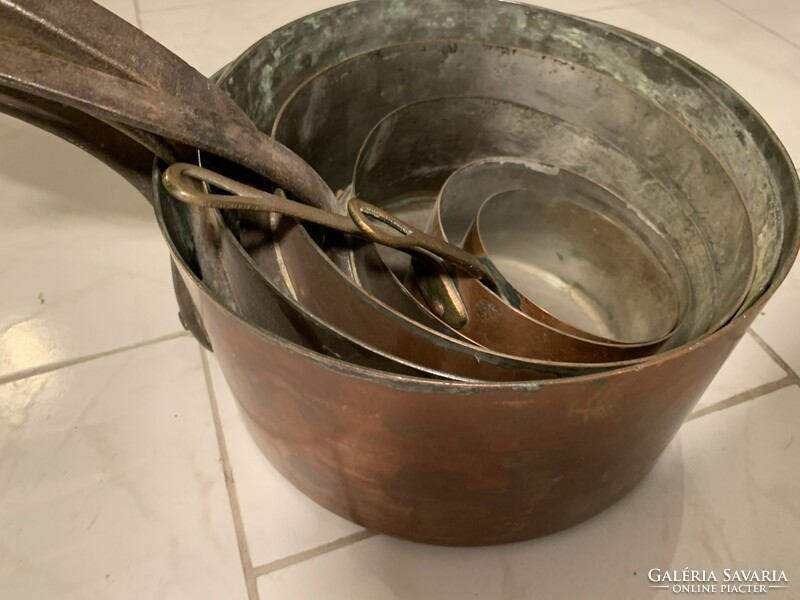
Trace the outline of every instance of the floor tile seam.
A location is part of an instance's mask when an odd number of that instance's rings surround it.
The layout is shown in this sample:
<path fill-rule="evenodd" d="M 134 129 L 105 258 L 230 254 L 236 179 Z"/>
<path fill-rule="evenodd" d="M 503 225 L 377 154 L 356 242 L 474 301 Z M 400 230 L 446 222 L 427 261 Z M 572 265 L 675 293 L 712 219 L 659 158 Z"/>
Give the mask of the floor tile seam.
<path fill-rule="evenodd" d="M 202 365 L 220 458 L 237 545 L 239 552 L 239 556 L 248 596 L 248 600 L 259 600 L 250 552 L 246 534 L 232 467 L 219 411 L 219 407 L 215 389 L 211 375 L 206 351 L 198 343 L 198 348 Z"/>
<path fill-rule="evenodd" d="M 611 4 L 599 7 L 592 8 L 576 12 L 575 14 L 582 16 L 589 16 L 594 14 L 617 9 L 625 9 L 635 7 L 646 4 L 655 4 L 665 1 L 663 0 L 635 0 L 624 4 Z"/>
<path fill-rule="evenodd" d="M 19 381 L 33 377 L 51 373 L 66 368 L 90 362 L 178 339 L 190 337 L 188 332 L 183 330 L 130 344 L 94 353 L 41 365 L 16 371 L 0 376 L 0 385 Z"/>
<path fill-rule="evenodd" d="M 690 414 L 686 421 L 687 422 L 734 407 L 749 401 L 758 399 L 775 392 L 799 384 L 795 377 L 787 376 L 775 381 L 764 384 L 739 393 Z"/>
<path fill-rule="evenodd" d="M 747 13 L 731 6 L 722 0 L 713 0 L 722 6 L 753 24 L 757 27 L 777 38 L 794 48 L 800 51 L 800 45 L 785 37 L 781 34 L 768 26 L 756 20 Z"/>
<path fill-rule="evenodd" d="M 139 4 L 139 0 L 132 0 L 134 9 L 136 24 L 139 29 L 143 30 L 140 5 Z"/>
<path fill-rule="evenodd" d="M 800 376 L 780 355 L 776 350 L 751 328 L 748 332 L 748 335 L 763 349 L 774 362 L 778 364 L 781 368 L 788 376 L 793 378 L 800 384 Z"/>
<path fill-rule="evenodd" d="M 254 567 L 254 573 L 256 577 L 264 576 L 286 568 L 292 566 L 299 564 L 318 557 L 353 545 L 357 543 L 374 537 L 379 534 L 367 530 L 363 530 L 358 532 L 344 536 L 328 543 L 296 553 L 286 557 L 261 565 Z"/>
<path fill-rule="evenodd" d="M 202 8 L 212 6 L 217 4 L 226 6 L 232 4 L 238 4 L 246 0 L 226 0 L 224 3 L 211 1 L 189 2 L 182 4 L 175 5 L 164 7 L 141 9 L 141 15 L 144 15 L 148 17 L 162 13 L 185 10 L 196 8 Z"/>

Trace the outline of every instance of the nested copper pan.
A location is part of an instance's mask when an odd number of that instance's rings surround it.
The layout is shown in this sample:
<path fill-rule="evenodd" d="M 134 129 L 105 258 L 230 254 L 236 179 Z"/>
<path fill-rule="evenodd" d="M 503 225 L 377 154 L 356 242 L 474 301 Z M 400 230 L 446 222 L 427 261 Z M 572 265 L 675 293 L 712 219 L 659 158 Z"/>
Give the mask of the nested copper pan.
<path fill-rule="evenodd" d="M 695 295 L 703 305 L 691 307 L 682 332 L 670 342 L 677 346 L 707 330 L 717 303 L 713 284 L 717 274 L 705 250 L 706 241 L 680 199 L 666 193 L 656 180 L 638 165 L 634 159 L 592 136 L 554 118 L 517 104 L 492 99 L 463 97 L 432 100 L 408 105 L 390 114 L 373 129 L 362 148 L 356 167 L 355 192 L 357 196 L 374 197 L 383 191 L 389 199 L 406 196 L 425 189 L 436 189 L 462 162 L 485 156 L 529 156 L 555 166 L 577 170 L 617 194 L 630 197 L 627 222 L 642 221 L 655 231 L 649 238 L 650 245 L 657 244 L 660 230 L 670 243 L 661 242 L 661 256 L 667 260 L 677 250 L 684 265 L 673 257 L 670 266 L 671 280 L 682 284 L 682 311 L 687 308 L 684 266 L 690 273 Z M 432 231 L 455 242 L 462 239 L 482 200 L 498 184 L 498 191 L 520 183 L 511 181 L 481 183 L 473 180 L 453 194 L 448 206 L 434 206 Z M 468 280 L 459 279 L 461 286 L 471 293 L 470 301 L 478 306 L 491 302 L 493 309 L 484 311 L 480 318 L 493 324 L 473 329 L 469 323 L 462 329 L 469 335 L 495 335 L 494 340 L 522 347 L 526 337 L 534 338 L 535 330 L 526 332 L 503 323 L 504 305 Z M 739 204 L 738 230 L 749 230 L 748 212 Z M 752 259 L 752 247 L 743 241 L 741 250 L 746 262 Z M 617 218 L 624 218 L 617 210 Z"/>
<path fill-rule="evenodd" d="M 609 193 L 601 186 L 565 169 L 534 163 L 501 159 L 492 163 L 470 164 L 479 168 L 486 186 L 499 185 L 482 202 L 462 244 L 464 248 L 490 262 L 502 276 L 504 285 L 512 288 L 521 314 L 579 337 L 600 342 L 655 348 L 675 333 L 689 298 L 678 298 L 677 288 L 655 247 L 667 245 L 667 258 L 676 259 L 674 249 L 655 232 L 644 224 L 623 200 Z M 469 164 L 443 187 L 438 207 L 472 193 L 475 178 Z M 676 271 L 685 277 L 677 260 Z"/>
<path fill-rule="evenodd" d="M 226 88 L 263 129 L 268 129 L 290 73 L 306 71 L 325 59 L 367 49 L 377 40 L 394 43 L 410 38 L 447 33 L 490 42 L 499 36 L 525 48 L 539 42 L 566 56 L 584 57 L 620 79 L 629 79 L 663 105 L 668 106 L 715 151 L 730 169 L 750 209 L 759 238 L 759 265 L 751 303 L 731 324 L 641 363 L 586 376 L 534 382 L 478 383 L 441 382 L 364 367 L 326 355 L 266 331 L 243 318 L 229 287 L 198 277 L 198 251 L 205 252 L 204 263 L 225 270 L 220 245 L 197 245 L 196 233 L 183 214 L 168 212 L 176 204 L 159 185 L 161 169 L 154 170 L 156 211 L 181 276 L 182 310 L 195 315 L 211 342 L 258 443 L 273 463 L 303 491 L 331 510 L 372 529 L 420 541 L 451 544 L 489 544 L 529 538 L 569 526 L 600 511 L 631 489 L 647 472 L 742 334 L 786 275 L 797 253 L 799 181 L 786 153 L 767 126 L 734 92 L 688 61 L 638 39 L 632 41 L 615 30 L 532 7 L 491 0 L 442 0 L 423 2 L 373 0 L 330 9 L 285 27 L 251 48 L 234 64 L 225 80 Z M 653 56 L 641 63 L 643 48 Z M 231 265 L 241 261 L 231 253 Z"/>
<path fill-rule="evenodd" d="M 709 336 L 696 345 L 673 351 L 640 366 L 575 379 L 537 383 L 465 385 L 399 377 L 334 360 L 258 330 L 231 312 L 181 264 L 181 274 L 198 307 L 221 364 L 256 441 L 274 465 L 301 490 L 331 510 L 366 527 L 400 537 L 439 544 L 480 545 L 526 539 L 562 529 L 591 516 L 621 497 L 644 477 L 723 362 L 786 273 L 798 250 L 796 243 L 785 248 L 786 259 L 770 291 L 733 324 Z M 787 161 L 782 166 L 783 193 L 796 197 L 800 189 Z M 797 237 L 796 216 L 786 220 L 786 233 Z"/>
<path fill-rule="evenodd" d="M 438 222 L 465 219 L 479 207 L 466 233 L 455 231 L 465 249 L 491 262 L 518 294 L 521 311 L 558 327 L 583 331 L 562 320 L 567 309 L 596 331 L 595 339 L 629 340 L 641 343 L 670 337 L 691 302 L 686 270 L 673 245 L 636 210 L 604 186 L 564 168 L 517 159 L 502 158 L 476 161 L 455 172 L 442 188 L 437 206 Z M 503 217 L 503 226 L 486 220 L 503 214 L 492 210 L 499 194 L 516 191 L 524 192 L 525 202 L 546 210 L 557 219 L 562 218 L 557 204 L 565 204 L 590 219 L 583 228 L 572 224 L 569 214 L 563 222 L 570 230 L 555 237 L 560 243 L 575 240 L 591 242 L 593 246 L 583 249 L 553 247 L 547 242 L 549 219 L 533 218 L 529 210 L 519 216 L 527 217 L 516 228 L 516 236 L 505 236 L 509 219 Z M 515 244 L 529 241 L 537 246 L 531 249 L 547 263 L 537 268 L 527 248 L 505 247 L 506 241 Z M 598 217 L 604 230 L 610 225 L 611 238 L 603 239 L 593 237 L 593 224 Z M 609 288 L 597 290 L 594 286 L 604 280 L 592 280 L 599 273 L 611 273 Z M 631 295 L 619 295 L 618 290 L 630 288 L 641 290 Z M 617 236 L 628 247 L 623 250 L 616 242 Z M 659 308 L 647 312 L 646 305 Z"/>
<path fill-rule="evenodd" d="M 272 63 L 273 71 L 284 65 L 288 67 L 275 86 L 266 93 L 272 101 L 262 102 L 255 117 L 263 127 L 269 127 L 280 105 L 294 90 L 296 81 L 309 80 L 320 66 L 336 64 L 345 56 L 366 52 L 371 48 L 404 42 L 412 38 L 452 41 L 442 51 L 457 50 L 459 38 L 488 43 L 491 30 L 506 35 L 515 45 L 535 50 L 554 49 L 560 58 L 569 60 L 578 66 L 590 66 L 643 93 L 679 117 L 686 126 L 709 138 L 722 140 L 721 147 L 717 148 L 720 158 L 743 188 L 749 191 L 748 200 L 756 196 L 754 190 L 768 188 L 767 181 L 759 175 L 745 179 L 740 176 L 745 170 L 745 156 L 750 165 L 763 160 L 753 149 L 751 140 L 745 138 L 738 144 L 743 150 L 742 156 L 729 151 L 742 132 L 736 116 L 729 111 L 719 111 L 715 99 L 703 86 L 691 81 L 687 71 L 692 65 L 664 66 L 670 63 L 662 58 L 662 49 L 654 45 L 640 46 L 623 37 L 611 36 L 604 44 L 590 47 L 580 43 L 580 38 L 585 35 L 585 28 L 568 19 L 554 20 L 543 17 L 530 27 L 516 29 L 507 25 L 500 25 L 492 18 L 489 24 L 481 25 L 476 22 L 442 25 L 447 20 L 438 12 L 449 10 L 444 7 L 432 7 L 431 18 L 413 25 L 403 23 L 396 31 L 391 28 L 365 36 L 351 32 L 343 33 L 334 41 L 295 52 L 289 39 L 276 39 L 271 42 L 279 50 L 280 58 Z M 773 223 L 777 216 L 775 198 L 770 196 L 763 205 L 749 207 L 757 212 L 754 217 L 756 231 L 766 234 L 765 222 Z M 757 281 L 761 287 L 768 278 L 775 260 L 774 243 L 760 247 Z M 342 174 L 330 168 L 325 173 L 326 178 L 338 185 L 345 183 L 349 168 Z M 397 73 L 387 70 L 380 81 L 384 88 L 397 83 Z M 669 70 L 669 77 L 659 76 L 651 80 L 641 69 L 645 64 L 649 72 L 655 73 L 654 69 Z M 327 164 L 340 154 L 320 152 Z M 325 111 L 324 101 L 306 114 L 310 119 L 316 110 Z M 492 77 L 503 70 L 487 71 L 487 76 Z M 235 75 L 237 81 L 242 82 L 246 75 Z M 313 158 L 304 152 L 314 149 L 299 149 L 308 158 Z M 510 50 L 500 48 L 501 53 L 512 54 Z M 289 73 L 297 75 L 287 81 Z M 378 53 L 375 57 L 379 62 L 382 56 Z M 258 60 L 267 60 L 262 54 Z M 366 11 L 377 10 L 374 6 Z"/>
<path fill-rule="evenodd" d="M 619 196 L 630 197 L 630 206 L 666 233 L 691 273 L 694 301 L 702 305 L 689 308 L 685 328 L 671 343 L 677 346 L 705 331 L 712 319 L 724 318 L 736 309 L 748 287 L 748 279 L 723 279 L 724 288 L 732 301 L 723 311 L 723 317 L 713 315 L 725 301 L 726 295 L 715 295 L 714 276 L 727 277 L 719 268 L 702 269 L 707 239 L 696 227 L 696 221 L 717 235 L 710 217 L 689 212 L 681 196 L 655 195 L 661 183 L 639 165 L 636 160 L 601 140 L 554 117 L 518 104 L 490 98 L 453 97 L 419 102 L 399 108 L 380 121 L 369 134 L 361 149 L 355 169 L 355 195 L 373 199 L 382 194 L 388 202 L 440 187 L 448 176 L 464 162 L 485 156 L 527 156 L 554 165 L 578 170 L 612 188 Z M 528 342 L 533 351 L 547 352 L 551 360 L 569 360 L 568 353 L 575 357 L 576 347 L 570 338 L 555 336 L 565 341 L 562 345 L 542 335 L 553 332 L 535 322 L 513 322 L 518 313 L 473 282 L 460 278 L 462 293 L 468 295 L 467 305 L 490 306 L 491 310 L 481 310 L 458 331 L 490 348 L 508 351 L 512 348 L 523 349 Z M 458 211 L 459 204 L 455 201 L 448 214 L 456 234 L 447 236 L 452 242 L 460 239 L 477 210 L 477 205 Z M 728 215 L 730 231 L 750 232 L 749 215 L 734 192 Z M 735 235 L 724 243 L 739 252 L 743 274 L 749 275 L 752 264 L 752 239 L 743 241 Z M 643 352 L 644 348 L 617 347 L 621 353 Z M 589 351 L 607 351 L 610 347 L 592 344 Z M 680 281 L 679 266 L 672 269 L 673 280 Z M 434 223 L 434 230 L 444 235 L 442 224 Z M 731 296 L 728 290 L 738 288 L 740 292 Z M 674 175 L 678 181 L 685 171 Z M 459 200 L 469 194 L 457 193 Z M 613 360 L 611 352 L 603 358 Z M 665 167 L 662 177 L 670 175 Z"/>
<path fill-rule="evenodd" d="M 681 284 L 685 293 L 681 307 L 670 276 L 649 249 L 645 250 L 652 259 L 648 264 L 652 284 L 661 295 L 662 304 L 633 295 L 637 289 L 635 285 L 611 291 L 614 296 L 629 296 L 630 307 L 648 306 L 645 326 L 663 328 L 656 335 L 639 343 L 627 343 L 595 336 L 544 319 L 542 313 L 533 314 L 529 308 L 527 314 L 515 290 L 506 290 L 507 301 L 503 300 L 478 281 L 468 277 L 453 277 L 456 288 L 448 293 L 429 280 L 430 274 L 418 273 L 417 282 L 429 306 L 445 305 L 453 295 L 465 318 L 447 319 L 460 335 L 493 350 L 546 361 L 592 362 L 622 360 L 646 356 L 655 351 L 674 334 L 689 300 L 685 273 L 671 246 L 660 241 L 671 255 L 675 285 Z M 458 213 L 459 204 L 480 196 L 471 196 L 470 190 L 460 189 L 454 193 L 447 192 L 454 187 L 445 183 L 442 194 L 431 210 L 431 231 L 444 238 L 440 217 L 448 208 L 450 214 Z M 617 319 L 636 321 L 636 313 L 616 314 Z M 479 138 L 488 137 L 477 123 L 471 130 Z M 583 307 L 581 316 L 595 315 L 597 307 Z M 581 287 L 577 281 L 568 292 L 560 293 L 561 300 Z M 602 319 L 603 324 L 612 324 L 615 315 L 610 313 Z M 606 216 L 620 217 L 620 210 L 614 211 L 607 207 Z M 508 189 L 501 180 L 496 182 L 498 192 Z M 370 189 L 381 189 L 379 178 L 370 185 Z M 464 211 L 472 220 L 477 213 L 476 209 Z M 600 269 L 592 269 L 604 281 L 608 281 Z M 357 174 L 355 187 L 357 196 L 361 195 Z M 622 248 L 616 239 L 608 249 Z M 432 167 L 437 164 L 436 160 L 422 160 Z M 574 235 L 585 237 L 588 232 L 573 231 Z M 555 244 L 549 251 L 554 255 L 560 247 Z M 419 155 L 431 158 L 418 147 Z M 456 171 L 450 181 L 456 180 L 460 171 Z M 432 147 L 427 142 L 422 135 L 424 147 Z M 623 232 L 618 226 L 612 225 L 619 234 Z M 387 174 L 394 175 L 394 171 L 388 167 Z M 489 118 L 490 126 L 497 124 Z M 554 192 L 551 188 L 542 193 Z M 639 240 L 639 248 L 645 243 Z"/>
<path fill-rule="evenodd" d="M 307 80 L 301 89 L 294 93 L 279 115 L 281 119 L 275 127 L 276 134 L 322 171 L 332 173 L 334 164 L 346 171 L 352 159 L 349 146 L 360 144 L 359 129 L 364 130 L 369 126 L 370 119 L 379 117 L 382 111 L 417 94 L 424 96 L 449 90 L 451 94 L 460 91 L 446 86 L 458 84 L 473 89 L 482 85 L 471 69 L 485 68 L 491 75 L 485 86 L 495 94 L 515 94 L 527 102 L 536 97 L 536 89 L 549 89 L 555 86 L 537 85 L 534 77 L 524 85 L 512 68 L 501 72 L 507 76 L 506 80 L 486 66 L 487 56 L 480 57 L 476 45 L 433 43 L 427 44 L 409 44 L 364 54 Z M 708 218 L 708 210 L 700 200 L 694 217 L 704 229 L 711 228 L 709 250 L 714 256 L 715 272 L 711 277 L 695 278 L 704 289 L 695 291 L 695 302 L 704 303 L 705 311 L 717 311 L 713 318 L 714 327 L 727 320 L 740 305 L 748 288 L 748 282 L 752 272 L 752 260 L 743 254 L 753 249 L 751 243 L 739 243 L 739 239 L 749 231 L 746 212 L 741 205 L 736 188 L 721 168 L 715 165 L 717 159 L 700 145 L 696 151 L 680 140 L 692 138 L 677 122 L 670 126 L 669 117 L 665 115 L 662 124 L 673 136 L 661 134 L 661 138 L 674 147 L 683 144 L 686 148 L 673 154 L 662 152 L 668 159 L 666 165 L 660 165 L 659 175 L 670 169 L 675 173 L 673 181 L 666 182 L 679 197 L 704 198 L 710 197 L 723 198 L 727 192 L 729 209 L 723 211 L 727 219 Z M 399 80 L 381 87 L 380 98 L 372 98 L 369 94 L 349 95 L 342 91 L 351 89 L 359 80 L 372 81 L 370 77 L 382 69 L 397 79 L 396 72 L 425 72 L 430 68 L 437 74 L 433 81 L 426 80 L 415 89 L 412 81 Z M 483 53 L 491 57 L 494 50 L 500 58 L 507 61 L 511 55 L 518 63 L 539 68 L 543 58 L 527 56 L 521 51 L 512 54 L 509 49 L 495 48 L 487 50 L 477 44 Z M 617 97 L 609 93 L 614 100 L 604 113 L 595 107 L 601 102 L 592 99 L 593 106 L 604 118 L 601 123 L 592 125 L 603 130 L 610 127 L 605 118 L 636 111 L 620 111 Z M 392 167 L 401 172 L 393 176 L 401 178 L 406 162 L 382 161 L 374 171 L 383 175 Z M 372 186 L 390 199 L 409 191 L 390 186 Z M 431 113 L 430 122 L 418 128 L 424 135 L 443 130 L 437 126 L 435 113 Z M 707 293 L 707 285 L 714 286 L 713 276 L 718 274 L 725 279 L 718 296 Z M 572 106 L 562 107 L 549 96 L 541 101 L 557 105 L 549 109 L 566 111 L 573 117 L 581 111 Z M 647 156 L 646 148 L 628 142 L 628 151 Z M 720 175 L 703 180 L 702 168 L 716 168 Z M 363 187 L 355 192 L 377 203 L 385 199 L 363 193 Z M 429 180 L 416 183 L 434 188 L 442 182 Z M 618 130 L 614 142 L 619 145 L 627 141 Z M 728 180 L 728 192 L 713 188 Z M 316 117 L 321 126 L 316 129 L 308 123 Z M 336 124 L 347 123 L 347 132 L 336 129 Z M 304 116 L 304 123 L 293 117 L 294 112 Z M 580 99 L 590 92 L 578 92 L 574 95 Z M 311 137 L 298 141 L 292 138 L 304 135 Z M 335 186 L 339 181 L 331 174 L 329 178 Z M 287 139 L 282 138 L 281 127 L 285 127 Z M 676 164 L 671 164 L 674 156 L 682 157 Z M 695 174 L 687 183 L 686 172 Z M 408 66 L 420 61 L 415 71 Z M 568 65 L 559 65 L 568 72 L 572 72 Z M 639 110 L 640 114 L 652 109 L 643 107 Z M 567 155 L 576 148 L 566 146 Z M 370 248 L 361 248 L 358 252 L 371 252 Z M 312 103 L 320 98 L 324 99 L 320 105 Z M 459 162 L 454 162 L 450 169 L 458 168 Z M 565 145 L 556 145 L 557 149 L 564 151 Z M 316 153 L 323 157 L 316 162 Z M 436 82 L 443 87 L 438 92 Z M 510 140 L 498 136 L 504 143 Z M 394 68 L 395 63 L 406 66 Z M 683 337 L 680 344 L 690 338 Z M 464 136 L 464 144 L 470 141 Z M 700 316 L 705 314 L 701 307 Z"/>

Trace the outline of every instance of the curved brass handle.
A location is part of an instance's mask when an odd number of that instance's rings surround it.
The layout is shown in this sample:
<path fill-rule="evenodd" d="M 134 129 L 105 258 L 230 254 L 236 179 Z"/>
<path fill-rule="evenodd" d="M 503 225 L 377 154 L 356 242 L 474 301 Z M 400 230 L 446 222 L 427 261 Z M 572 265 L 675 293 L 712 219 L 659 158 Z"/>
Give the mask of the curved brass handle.
<path fill-rule="evenodd" d="M 422 249 L 446 261 L 455 265 L 477 279 L 492 281 L 492 277 L 484 265 L 472 254 L 444 240 L 428 235 L 376 206 L 357 198 L 351 198 L 348 202 L 348 212 L 352 220 L 366 238 L 376 243 L 397 249 Z M 389 227 L 382 230 L 373 226 L 368 219 L 372 219 Z M 397 232 L 401 235 L 390 233 L 390 229 Z"/>
<path fill-rule="evenodd" d="M 339 215 L 269 193 L 236 181 L 208 169 L 186 163 L 176 163 L 165 170 L 162 178 L 165 187 L 171 195 L 182 202 L 216 209 L 266 210 L 320 225 L 349 234 L 363 237 L 375 243 L 410 252 L 425 251 L 462 269 L 473 277 L 492 282 L 492 276 L 477 258 L 464 250 L 445 241 L 426 234 L 383 210 L 360 199 L 352 198 L 348 201 L 348 216 Z M 232 195 L 211 193 L 204 190 L 198 183 L 208 184 Z M 371 221 L 383 224 L 388 227 L 376 227 Z"/>

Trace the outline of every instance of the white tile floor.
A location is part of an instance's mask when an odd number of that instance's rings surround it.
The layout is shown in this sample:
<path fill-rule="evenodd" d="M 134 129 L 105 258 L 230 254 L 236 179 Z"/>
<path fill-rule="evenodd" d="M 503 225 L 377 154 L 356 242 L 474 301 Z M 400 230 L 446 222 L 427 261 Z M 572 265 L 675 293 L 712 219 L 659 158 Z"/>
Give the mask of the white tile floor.
<path fill-rule="evenodd" d="M 627 498 L 589 522 L 548 538 L 504 547 L 480 549 L 438 549 L 375 536 L 323 510 L 289 486 L 262 457 L 245 432 L 229 390 L 213 358 L 181 331 L 170 284 L 167 252 L 149 210 L 132 189 L 103 166 L 64 143 L 10 119 L 0 118 L 0 353 L 0 599 L 167 598 L 267 600 L 333 598 L 459 599 L 468 598 L 657 598 L 672 592 L 648 589 L 647 569 L 784 569 L 790 588 L 769 592 L 778 599 L 800 598 L 800 267 L 795 270 L 720 373 L 651 475 Z M 794 156 L 800 158 L 800 4 L 794 0 L 551 0 L 546 5 L 626 27 L 681 51 L 729 81 L 769 120 Z M 330 4 L 329 0 L 301 0 L 290 3 L 255 0 L 103 0 L 106 6 L 144 29 L 206 73 L 213 72 L 268 31 L 303 14 Z M 43 176 L 33 158 L 47 159 Z"/>

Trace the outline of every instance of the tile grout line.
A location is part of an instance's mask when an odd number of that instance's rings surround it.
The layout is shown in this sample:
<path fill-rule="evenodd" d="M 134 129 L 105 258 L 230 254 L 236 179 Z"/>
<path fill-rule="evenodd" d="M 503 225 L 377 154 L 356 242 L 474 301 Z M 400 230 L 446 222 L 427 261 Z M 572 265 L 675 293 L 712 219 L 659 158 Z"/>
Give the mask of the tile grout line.
<path fill-rule="evenodd" d="M 793 378 L 796 382 L 800 384 L 800 377 L 772 347 L 752 329 L 748 329 L 748 333 L 756 342 L 770 357 L 776 363 L 786 372 L 789 377 Z"/>
<path fill-rule="evenodd" d="M 0 385 L 10 383 L 31 377 L 41 375 L 72 366 L 150 346 L 163 342 L 189 337 L 191 337 L 190 333 L 186 331 L 180 331 L 128 345 L 115 348 L 75 358 L 46 364 L 14 372 L 6 375 L 0 376 Z"/>
<path fill-rule="evenodd" d="M 753 19 L 750 15 L 731 6 L 722 0 L 715 0 L 715 2 L 719 4 L 760 28 L 785 42 L 795 48 L 800 49 L 800 45 L 790 40 L 771 28 Z"/>
<path fill-rule="evenodd" d="M 769 356 L 785 373 L 785 377 L 742 392 L 717 402 L 705 408 L 690 414 L 684 422 L 690 421 L 737 405 L 794 385 L 800 385 L 800 377 L 780 356 L 776 351 L 750 328 L 747 333 Z"/>
<path fill-rule="evenodd" d="M 253 573 L 256 578 L 306 561 L 339 549 L 353 545 L 361 541 L 372 538 L 379 534 L 373 532 L 365 530 L 346 536 L 325 544 L 258 566 L 253 569 Z"/>
<path fill-rule="evenodd" d="M 796 379 L 788 375 L 780 379 L 737 394 L 726 399 L 715 403 L 698 411 L 692 413 L 685 419 L 684 423 L 686 423 L 705 416 L 746 402 L 797 384 L 798 383 Z"/>
<path fill-rule="evenodd" d="M 597 13 L 615 9 L 626 9 L 649 3 L 657 2 L 660 0 L 634 0 L 629 3 L 621 4 L 613 4 L 572 13 L 581 16 L 589 16 Z"/>
<path fill-rule="evenodd" d="M 183 3 L 165 7 L 151 8 L 142 10 L 141 12 L 148 15 L 177 10 L 182 10 L 212 6 L 215 2 L 210 1 L 187 0 Z M 246 0 L 231 0 L 230 3 L 234 5 L 243 3 Z M 139 0 L 135 0 L 138 6 Z"/>
<path fill-rule="evenodd" d="M 139 4 L 139 0 L 132 0 L 136 19 L 136 24 L 140 30 L 144 31 L 142 23 L 141 12 Z"/>
<path fill-rule="evenodd" d="M 142 11 L 143 14 L 150 15 L 156 15 L 160 13 L 183 10 L 212 6 L 214 2 L 191 2 L 191 1 L 185 4 L 180 4 L 164 7 L 146 9 Z M 232 3 L 237 4 L 236 0 Z"/>
<path fill-rule="evenodd" d="M 219 413 L 219 407 L 211 375 L 206 351 L 198 344 L 209 400 L 215 431 L 232 518 L 247 592 L 248 600 L 259 600 L 256 582 L 252 561 L 245 533 L 241 509 L 238 499 L 232 468 Z"/>

